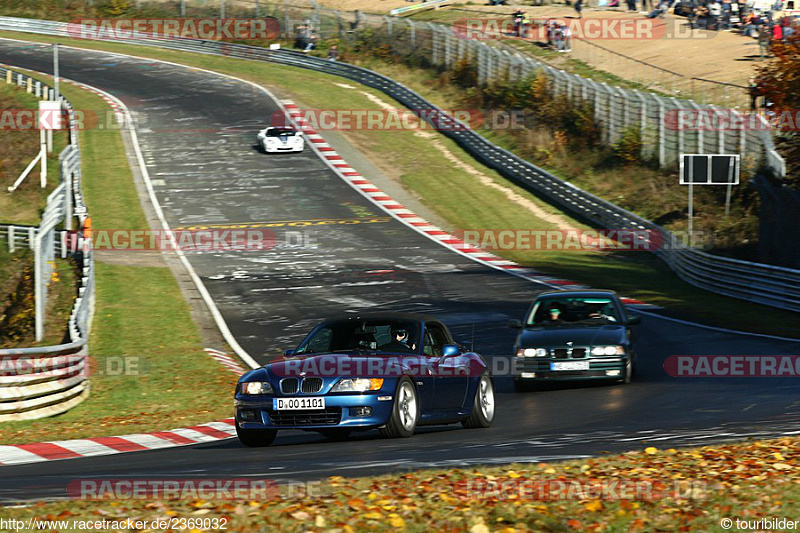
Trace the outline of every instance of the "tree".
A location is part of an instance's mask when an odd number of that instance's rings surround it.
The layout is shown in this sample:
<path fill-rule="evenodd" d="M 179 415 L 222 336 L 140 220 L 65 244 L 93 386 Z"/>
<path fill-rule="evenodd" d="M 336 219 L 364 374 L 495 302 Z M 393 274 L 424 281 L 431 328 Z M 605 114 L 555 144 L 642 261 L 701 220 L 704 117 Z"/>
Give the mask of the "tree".
<path fill-rule="evenodd" d="M 777 148 L 786 161 L 787 173 L 784 184 L 800 190 L 800 113 L 796 110 L 800 110 L 800 35 L 796 34 L 790 38 L 772 44 L 773 58 L 765 65 L 758 69 L 759 93 L 772 104 L 771 108 L 778 114 L 779 129 L 776 141 Z"/>

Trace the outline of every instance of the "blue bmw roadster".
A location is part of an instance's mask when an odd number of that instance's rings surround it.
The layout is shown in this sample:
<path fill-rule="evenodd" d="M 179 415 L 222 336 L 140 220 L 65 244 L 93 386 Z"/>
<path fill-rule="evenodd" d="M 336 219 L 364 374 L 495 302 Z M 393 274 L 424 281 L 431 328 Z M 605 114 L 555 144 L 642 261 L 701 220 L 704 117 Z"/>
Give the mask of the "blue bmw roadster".
<path fill-rule="evenodd" d="M 235 391 L 235 419 L 238 438 L 246 446 L 266 446 L 272 443 L 278 431 L 287 429 L 316 431 L 332 439 L 346 438 L 352 431 L 378 428 L 385 437 L 410 437 L 417 426 L 459 423 L 468 428 L 489 427 L 494 419 L 495 405 L 492 379 L 487 364 L 479 354 L 465 351 L 455 343 L 447 327 L 437 320 L 424 316 L 400 314 L 371 314 L 329 319 L 316 326 L 294 350 L 287 350 L 284 356 L 260 368 L 249 371 L 240 378 Z"/>

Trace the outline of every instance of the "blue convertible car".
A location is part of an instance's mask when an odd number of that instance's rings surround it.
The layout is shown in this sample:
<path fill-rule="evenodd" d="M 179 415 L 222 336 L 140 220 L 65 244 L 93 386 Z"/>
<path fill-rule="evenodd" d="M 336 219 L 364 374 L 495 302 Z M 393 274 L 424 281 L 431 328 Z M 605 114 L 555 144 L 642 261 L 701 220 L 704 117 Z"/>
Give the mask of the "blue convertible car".
<path fill-rule="evenodd" d="M 345 438 L 351 431 L 378 428 L 386 437 L 410 437 L 418 425 L 459 423 L 468 428 L 490 426 L 494 418 L 495 406 L 492 380 L 487 364 L 479 354 L 464 351 L 454 342 L 448 329 L 437 320 L 423 316 L 400 314 L 376 314 L 329 319 L 316 326 L 295 350 L 286 350 L 284 357 L 244 374 L 237 385 L 235 396 L 235 416 L 237 435 L 246 446 L 266 446 L 272 443 L 279 429 L 288 429 L 317 431 L 332 439 Z"/>

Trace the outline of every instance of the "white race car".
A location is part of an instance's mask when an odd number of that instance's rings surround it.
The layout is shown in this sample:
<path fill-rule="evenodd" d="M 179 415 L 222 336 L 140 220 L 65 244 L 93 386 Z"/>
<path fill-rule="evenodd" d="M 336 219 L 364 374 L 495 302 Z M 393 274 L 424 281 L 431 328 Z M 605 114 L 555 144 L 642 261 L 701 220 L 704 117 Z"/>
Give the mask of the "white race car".
<path fill-rule="evenodd" d="M 304 149 L 304 140 L 300 132 L 290 127 L 268 127 L 258 132 L 257 137 L 259 144 L 266 153 L 291 152 L 302 152 Z"/>

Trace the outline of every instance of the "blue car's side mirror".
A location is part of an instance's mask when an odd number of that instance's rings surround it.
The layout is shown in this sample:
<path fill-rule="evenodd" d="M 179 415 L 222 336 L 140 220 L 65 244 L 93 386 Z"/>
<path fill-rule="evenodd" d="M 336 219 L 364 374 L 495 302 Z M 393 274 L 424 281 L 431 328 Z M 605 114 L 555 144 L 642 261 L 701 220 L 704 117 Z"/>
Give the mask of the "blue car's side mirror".
<path fill-rule="evenodd" d="M 509 320 L 508 325 L 509 328 L 516 329 L 522 329 L 523 326 L 521 321 L 520 320 L 512 319 L 514 320 Z"/>
<path fill-rule="evenodd" d="M 294 354 L 295 350 L 293 349 L 285 349 L 283 353 L 284 356 L 290 356 Z"/>
<path fill-rule="evenodd" d="M 628 316 L 627 324 L 629 325 L 633 325 L 640 324 L 641 322 L 641 316 L 630 316 L 629 318 Z"/>
<path fill-rule="evenodd" d="M 448 357 L 460 355 L 461 351 L 459 347 L 455 345 L 449 344 L 443 345 L 442 357 Z"/>

